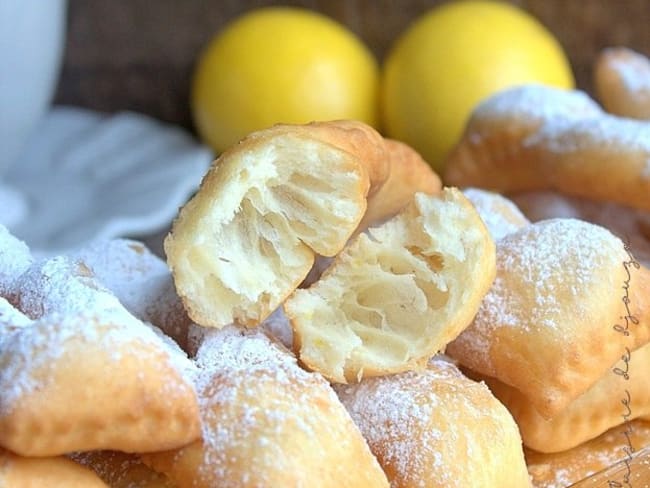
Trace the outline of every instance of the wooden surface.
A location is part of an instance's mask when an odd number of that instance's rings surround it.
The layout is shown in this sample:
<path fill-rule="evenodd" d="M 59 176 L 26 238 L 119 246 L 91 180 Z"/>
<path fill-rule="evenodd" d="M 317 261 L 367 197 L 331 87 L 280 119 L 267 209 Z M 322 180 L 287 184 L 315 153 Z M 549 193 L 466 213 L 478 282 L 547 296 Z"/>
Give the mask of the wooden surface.
<path fill-rule="evenodd" d="M 212 36 L 230 20 L 253 7 L 281 3 L 271 1 L 211 0 L 69 0 L 68 33 L 64 64 L 55 101 L 107 111 L 127 109 L 144 113 L 191 128 L 188 97 L 190 75 L 198 52 Z M 650 55 L 650 0 L 510 0 L 534 15 L 553 32 L 563 45 L 571 60 L 579 87 L 591 91 L 591 68 L 595 55 L 605 46 L 624 45 Z M 381 61 L 394 40 L 412 20 L 442 1 L 428 0 L 293 0 L 281 4 L 303 6 L 327 14 L 357 33 Z"/>

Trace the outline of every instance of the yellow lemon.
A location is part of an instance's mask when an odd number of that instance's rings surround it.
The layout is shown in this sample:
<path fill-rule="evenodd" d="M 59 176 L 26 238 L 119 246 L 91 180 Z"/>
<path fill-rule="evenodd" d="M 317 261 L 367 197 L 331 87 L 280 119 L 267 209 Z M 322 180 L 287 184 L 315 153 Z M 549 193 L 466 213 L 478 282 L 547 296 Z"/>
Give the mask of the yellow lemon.
<path fill-rule="evenodd" d="M 200 137 L 217 151 L 221 152 L 251 132 L 278 123 L 304 123 L 315 120 L 354 119 L 377 125 L 379 70 L 377 62 L 367 47 L 350 31 L 326 16 L 304 9 L 284 7 L 270 7 L 250 11 L 229 24 L 211 40 L 200 57 L 193 75 L 191 94 L 191 106 L 194 122 Z"/>
<path fill-rule="evenodd" d="M 470 113 L 482 99 L 512 85 L 534 82 L 566 88 L 574 87 L 574 80 L 568 60 L 561 46 L 551 33 L 532 16 L 509 4 L 491 1 L 471 0 L 450 3 L 434 8 L 415 21 L 398 39 L 386 57 L 382 72 L 381 100 L 384 129 L 389 136 L 407 142 L 420 152 L 435 169 L 441 172 L 445 155 L 458 140 Z"/>

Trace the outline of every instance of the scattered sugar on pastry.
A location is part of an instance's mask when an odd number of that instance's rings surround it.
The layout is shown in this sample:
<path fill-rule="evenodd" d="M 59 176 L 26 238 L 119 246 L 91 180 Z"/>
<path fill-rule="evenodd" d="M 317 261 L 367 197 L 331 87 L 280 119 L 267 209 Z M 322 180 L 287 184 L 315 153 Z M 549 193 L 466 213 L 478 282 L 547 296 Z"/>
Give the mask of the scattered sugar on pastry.
<path fill-rule="evenodd" d="M 34 262 L 15 282 L 16 298 L 16 307 L 33 320 L 50 315 L 63 315 L 83 313 L 90 311 L 97 311 L 108 310 L 131 317 L 116 297 L 97 280 L 92 270 L 82 262 L 63 256 L 58 256 Z"/>
<path fill-rule="evenodd" d="M 594 85 L 597 97 L 607 111 L 616 115 L 637 119 L 650 119 L 650 60 L 647 56 L 626 47 L 610 47 L 601 51 L 594 64 Z"/>
<path fill-rule="evenodd" d="M 111 449 L 132 452 L 154 451 L 175 448 L 193 441 L 200 435 L 197 399 L 190 374 L 193 364 L 185 357 L 186 368 L 180 368 L 180 359 L 151 329 L 135 319 L 104 311 L 96 314 L 62 315 L 50 314 L 28 326 L 15 329 L 0 337 L 0 446 L 25 456 L 51 456 L 81 450 Z"/>
<path fill-rule="evenodd" d="M 28 488 L 32 487 L 63 488 L 109 488 L 92 470 L 62 456 L 46 457 L 24 457 L 0 448 L 0 487 L 7 488 Z"/>
<path fill-rule="evenodd" d="M 0 296 L 12 301 L 15 299 L 15 280 L 30 267 L 34 259 L 27 245 L 9 232 L 7 228 L 0 224 Z"/>
<path fill-rule="evenodd" d="M 480 104 L 471 116 L 461 140 L 451 153 L 446 164 L 447 169 L 445 181 L 449 184 L 461 186 L 476 186 L 507 194 L 537 190 L 555 190 L 570 195 L 617 203 L 644 210 L 650 209 L 650 123 L 608 115 L 583 93 L 578 91 L 567 91 L 535 85 L 527 85 L 502 91 Z"/>
<path fill-rule="evenodd" d="M 354 423 L 330 386 L 320 375 L 303 371 L 288 351 L 265 335 L 260 329 L 246 330 L 231 326 L 218 330 L 209 331 L 195 359 L 200 370 L 197 382 L 201 413 L 202 439 L 180 449 L 159 453 L 144 454 L 142 458 L 145 463 L 168 476 L 180 488 L 204 488 L 218 486 L 222 488 L 241 488 L 265 486 L 355 487 L 389 487 L 386 477 Z"/>
<path fill-rule="evenodd" d="M 471 322 L 483 297 L 487 292 L 495 275 L 495 246 L 476 210 L 458 189 L 445 189 L 438 195 L 416 194 L 410 205 L 391 220 L 358 236 L 341 252 L 319 281 L 307 289 L 299 289 L 285 302 L 284 309 L 292 324 L 295 350 L 302 364 L 336 382 L 356 381 L 364 376 L 377 376 L 422 367 L 430 357 L 443 348 Z"/>
<path fill-rule="evenodd" d="M 561 411 L 599 379 L 629 349 L 634 350 L 650 340 L 650 271 L 634 262 L 624 247 L 623 242 L 604 228 L 575 219 L 552 219 L 532 224 L 496 242 L 496 278 L 492 287 L 485 297 L 472 324 L 447 346 L 446 352 L 459 361 L 463 366 L 517 388 L 534 406 L 543 417 L 550 418 Z M 617 331 L 614 325 L 626 326 L 625 316 L 635 317 L 638 323 L 629 325 L 626 335 Z M 625 293 L 629 302 L 627 307 L 623 298 Z"/>
<path fill-rule="evenodd" d="M 512 195 L 511 198 L 532 221 L 544 220 L 551 218 L 576 218 L 596 224 L 606 228 L 625 242 L 635 259 L 646 267 L 650 267 L 650 212 L 639 210 L 611 202 L 596 201 L 577 197 L 573 197 L 550 191 L 540 191 L 538 192 L 528 192 Z"/>
<path fill-rule="evenodd" d="M 156 256 L 142 243 L 127 239 L 112 239 L 99 241 L 86 246 L 74 252 L 69 257 L 82 262 L 92 270 L 95 277 L 103 285 L 108 288 L 128 311 L 141 320 L 154 324 L 180 344 L 183 349 L 187 349 L 188 331 L 191 322 L 175 289 L 171 274 L 165 261 Z"/>
<path fill-rule="evenodd" d="M 277 126 L 251 134 L 219 157 L 205 176 L 197 193 L 181 210 L 164 245 L 177 290 L 193 320 L 204 326 L 222 327 L 234 322 L 249 326 L 259 325 L 304 279 L 312 266 L 316 255 L 331 256 L 339 252 L 357 227 L 367 208 L 366 197 L 388 178 L 388 163 L 382 137 L 365 124 L 351 122 L 331 122 L 299 126 Z"/>
<path fill-rule="evenodd" d="M 477 378 L 485 381 L 495 396 L 508 408 L 518 424 L 524 444 L 528 447 L 541 452 L 557 452 L 569 449 L 596 437 L 609 429 L 629 420 L 640 418 L 650 418 L 650 343 L 630 352 L 625 352 L 623 358 L 608 370 L 586 391 L 553 417 L 547 419 L 541 416 L 530 401 L 516 389 L 504 384 L 493 378 L 483 377 Z"/>
<path fill-rule="evenodd" d="M 540 453 L 529 449 L 524 450 L 529 471 L 535 488 L 564 488 L 613 466 L 618 466 L 626 474 L 625 460 L 629 458 L 629 448 L 637 451 L 650 444 L 650 421 L 635 420 L 611 429 L 592 440 L 568 450 L 551 454 Z M 640 467 L 632 470 L 629 485 L 634 487 L 641 486 L 638 478 L 641 471 Z M 607 479 L 611 480 L 615 477 L 611 475 L 601 477 L 601 485 L 593 484 L 584 486 L 608 486 Z M 622 481 L 622 476 L 617 478 Z"/>
<path fill-rule="evenodd" d="M 143 463 L 138 455 L 130 454 L 117 451 L 91 451 L 74 453 L 68 456 L 80 464 L 91 469 L 112 488 L 177 488 L 172 482 L 162 474 L 151 469 Z"/>
<path fill-rule="evenodd" d="M 463 188 L 463 193 L 475 207 L 486 226 L 492 238 L 495 242 L 507 235 L 512 233 L 530 224 L 530 222 L 513 201 L 497 193 L 477 188 Z"/>
<path fill-rule="evenodd" d="M 504 406 L 493 396 L 485 385 L 468 379 L 449 361 L 437 357 L 432 359 L 426 369 L 373 378 L 366 378 L 356 384 L 335 386 L 339 396 L 363 434 L 387 475 L 393 488 L 440 487 L 514 487 L 521 488 L 530 486 L 520 438 L 515 422 Z"/>

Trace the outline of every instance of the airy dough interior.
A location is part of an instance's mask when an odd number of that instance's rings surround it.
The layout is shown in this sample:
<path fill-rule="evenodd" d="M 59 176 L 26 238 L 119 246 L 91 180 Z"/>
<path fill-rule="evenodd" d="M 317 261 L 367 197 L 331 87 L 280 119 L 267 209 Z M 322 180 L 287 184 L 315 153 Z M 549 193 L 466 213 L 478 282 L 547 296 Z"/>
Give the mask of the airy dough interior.
<path fill-rule="evenodd" d="M 334 263 L 312 288 L 297 290 L 285 303 L 285 310 L 294 327 L 296 349 L 303 363 L 334 381 L 345 382 L 367 376 L 403 371 L 424 362 L 466 327 L 475 313 L 482 297 L 488 290 L 495 273 L 494 245 L 476 211 L 461 193 L 454 189 L 446 189 L 439 197 L 416 194 L 413 202 L 400 214 L 381 226 L 360 235 L 338 255 Z M 476 278 L 467 282 L 467 275 Z"/>
<path fill-rule="evenodd" d="M 165 243 L 165 247 L 179 293 L 183 298 L 192 318 L 202 325 L 220 327 L 235 322 L 255 326 L 275 309 L 306 275 L 313 264 L 314 254 L 333 255 L 342 247 L 359 222 L 366 208 L 367 176 L 364 169 L 351 154 L 323 142 L 289 134 L 274 134 L 269 137 L 255 137 L 241 143 L 219 159 L 203 181 L 201 189 L 182 211 Z"/>

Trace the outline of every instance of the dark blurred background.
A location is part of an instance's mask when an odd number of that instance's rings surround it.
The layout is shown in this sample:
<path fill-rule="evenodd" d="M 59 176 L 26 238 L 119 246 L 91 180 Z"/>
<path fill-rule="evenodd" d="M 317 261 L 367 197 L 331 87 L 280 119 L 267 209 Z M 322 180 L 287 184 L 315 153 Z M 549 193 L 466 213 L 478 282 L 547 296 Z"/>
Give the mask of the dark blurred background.
<path fill-rule="evenodd" d="M 309 0 L 286 2 L 226 0 L 69 0 L 67 41 L 64 62 L 55 103 L 76 105 L 109 112 L 126 109 L 144 113 L 192 129 L 188 101 L 190 76 L 198 54 L 207 41 L 231 19 L 252 8 L 269 5 L 290 5 L 306 7 L 325 14 L 343 23 L 364 41 L 381 61 L 393 41 L 413 19 L 443 1 L 427 0 Z M 600 50 L 606 46 L 624 45 L 650 56 L 650 0 L 510 0 L 515 4 L 530 12 L 558 38 L 570 58 L 578 87 L 590 92 L 592 88 L 591 74 L 593 61 Z"/>

